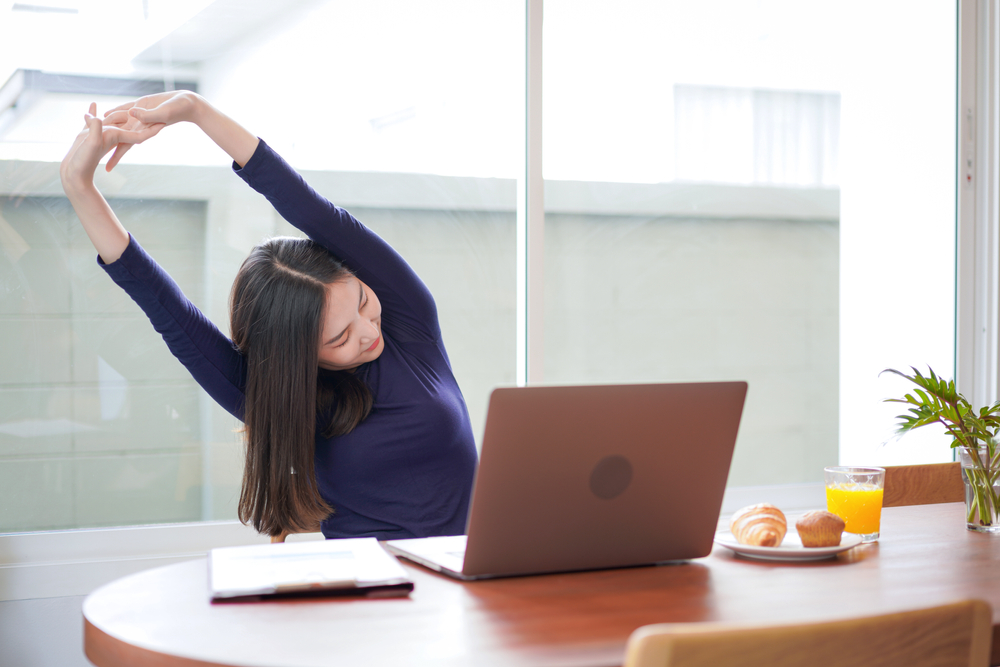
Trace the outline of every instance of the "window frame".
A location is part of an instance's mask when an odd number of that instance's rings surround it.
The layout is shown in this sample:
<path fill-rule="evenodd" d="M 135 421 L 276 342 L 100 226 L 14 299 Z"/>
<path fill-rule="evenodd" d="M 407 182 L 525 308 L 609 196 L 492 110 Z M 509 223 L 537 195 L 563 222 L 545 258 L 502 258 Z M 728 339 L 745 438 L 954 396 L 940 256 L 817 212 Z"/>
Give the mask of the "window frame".
<path fill-rule="evenodd" d="M 998 206 L 1000 183 L 1000 100 L 998 96 L 1000 13 L 988 0 L 957 0 L 959 53 L 956 101 L 958 108 L 956 171 L 956 364 L 959 388 L 975 403 L 993 402 L 1000 396 L 1000 222 Z M 234 520 L 155 526 L 131 526 L 0 535 L 0 601 L 86 594 L 103 583 L 152 566 L 198 557 L 214 546 L 255 543 L 265 539 Z M 544 256 L 544 185 L 542 180 L 541 93 L 543 0 L 526 0 L 526 35 L 525 172 L 518 189 L 518 384 L 541 383 L 544 334 L 542 311 Z M 789 507 L 811 507 L 817 503 L 819 485 L 793 485 L 789 487 L 768 487 Z M 753 495 L 753 489 L 728 489 L 723 509 L 738 506 Z M 966 188 L 966 174 L 962 166 L 971 160 L 973 183 Z"/>
<path fill-rule="evenodd" d="M 1000 11 L 987 0 L 958 0 L 958 25 L 956 163 L 956 371 L 958 388 L 975 405 L 991 404 L 1000 398 L 1000 257 L 1000 217 L 998 213 L 998 196 L 1000 173 L 1000 98 L 998 46 L 1000 39 Z"/>

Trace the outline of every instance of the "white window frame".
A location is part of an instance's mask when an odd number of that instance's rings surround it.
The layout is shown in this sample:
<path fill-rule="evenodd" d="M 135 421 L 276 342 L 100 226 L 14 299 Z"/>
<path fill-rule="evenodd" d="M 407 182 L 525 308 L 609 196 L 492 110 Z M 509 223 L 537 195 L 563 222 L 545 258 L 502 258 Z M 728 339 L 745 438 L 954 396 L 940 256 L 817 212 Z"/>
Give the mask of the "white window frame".
<path fill-rule="evenodd" d="M 1000 221 L 998 217 L 1000 110 L 998 95 L 1000 12 L 993 0 L 957 0 L 959 35 L 958 79 L 957 234 L 956 364 L 959 387 L 973 403 L 982 404 L 1000 397 L 1000 293 Z M 266 540 L 236 521 L 158 526 L 145 526 L 0 535 L 0 601 L 83 595 L 106 582 L 146 568 L 199 556 L 211 547 L 260 542 Z M 519 326 L 518 341 L 519 384 L 542 382 L 544 323 L 542 319 L 544 208 L 541 124 L 542 16 L 543 0 L 526 0 L 526 151 L 524 187 L 519 188 L 518 243 L 519 270 L 518 295 Z M 816 489 L 809 485 L 777 488 L 787 506 L 814 506 Z M 726 507 L 745 504 L 740 488 L 727 491 Z"/>
<path fill-rule="evenodd" d="M 956 370 L 958 389 L 975 405 L 991 404 L 1000 398 L 1000 249 L 1000 223 L 998 216 L 1000 113 L 1000 60 L 997 55 L 1000 36 L 1000 10 L 993 0 L 959 0 L 958 5 L 957 177 Z"/>
<path fill-rule="evenodd" d="M 544 369 L 544 222 L 545 216 L 542 141 L 543 106 L 542 102 L 543 0 L 525 0 L 526 29 L 525 50 L 525 149 L 523 178 L 519 178 L 517 218 L 517 293 L 516 344 L 517 386 L 543 383 Z"/>

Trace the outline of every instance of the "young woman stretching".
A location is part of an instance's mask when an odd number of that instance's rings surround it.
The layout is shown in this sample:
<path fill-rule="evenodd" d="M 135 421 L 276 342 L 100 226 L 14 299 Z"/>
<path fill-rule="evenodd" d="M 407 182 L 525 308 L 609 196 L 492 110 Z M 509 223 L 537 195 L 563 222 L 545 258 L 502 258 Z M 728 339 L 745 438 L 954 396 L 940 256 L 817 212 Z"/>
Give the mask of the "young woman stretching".
<path fill-rule="evenodd" d="M 365 536 L 387 539 L 464 533 L 477 457 L 467 408 L 450 366 L 431 293 L 410 267 L 388 244 L 345 211 L 318 194 L 267 145 L 194 93 L 182 91 L 149 96 L 109 111 L 102 123 L 91 104 L 85 127 L 60 165 L 63 188 L 99 255 L 98 263 L 140 306 L 176 356 L 198 382 L 224 408 L 245 423 L 246 461 L 238 513 L 240 520 L 275 538 L 320 527 L 327 538 Z M 181 292 L 177 285 L 126 231 L 94 184 L 93 175 L 102 157 L 115 150 L 106 167 L 110 171 L 129 147 L 152 137 L 168 124 L 193 121 L 234 160 L 233 170 L 310 239 L 272 238 L 253 249 L 238 272 L 230 297 L 230 341 Z"/>

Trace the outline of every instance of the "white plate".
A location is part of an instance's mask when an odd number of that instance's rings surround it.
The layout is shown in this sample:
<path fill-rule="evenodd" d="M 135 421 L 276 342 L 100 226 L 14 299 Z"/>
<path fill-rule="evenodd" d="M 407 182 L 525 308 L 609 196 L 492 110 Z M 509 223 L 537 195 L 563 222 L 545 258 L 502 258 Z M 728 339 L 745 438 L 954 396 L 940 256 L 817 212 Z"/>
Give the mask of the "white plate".
<path fill-rule="evenodd" d="M 860 544 L 862 540 L 860 535 L 843 532 L 840 545 L 829 547 L 814 547 L 808 548 L 803 546 L 798 535 L 793 531 L 788 531 L 780 547 L 768 547 L 740 544 L 729 531 L 719 531 L 715 537 L 715 542 L 741 555 L 756 559 L 778 561 L 800 561 L 819 560 L 833 557 L 837 554 L 848 550 Z"/>

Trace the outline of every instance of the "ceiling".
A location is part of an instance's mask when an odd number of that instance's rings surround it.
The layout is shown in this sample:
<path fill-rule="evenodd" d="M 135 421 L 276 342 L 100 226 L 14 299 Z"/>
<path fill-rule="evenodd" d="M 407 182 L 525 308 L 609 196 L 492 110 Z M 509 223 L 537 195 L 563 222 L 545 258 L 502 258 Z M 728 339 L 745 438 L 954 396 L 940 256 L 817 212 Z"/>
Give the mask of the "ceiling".
<path fill-rule="evenodd" d="M 214 0 L 205 8 L 174 30 L 138 54 L 132 62 L 138 66 L 160 64 L 166 53 L 175 65 L 199 63 L 224 53 L 235 43 L 261 29 L 268 29 L 288 15 L 312 5 L 321 4 L 322 0 Z"/>
<path fill-rule="evenodd" d="M 20 0 L 13 2 L 0 0 L 0 86 L 17 70 L 35 70 L 47 73 L 134 78 L 168 75 L 189 80 L 197 76 L 198 64 L 221 54 L 242 39 L 269 28 L 307 7 L 319 4 L 327 0 Z"/>

